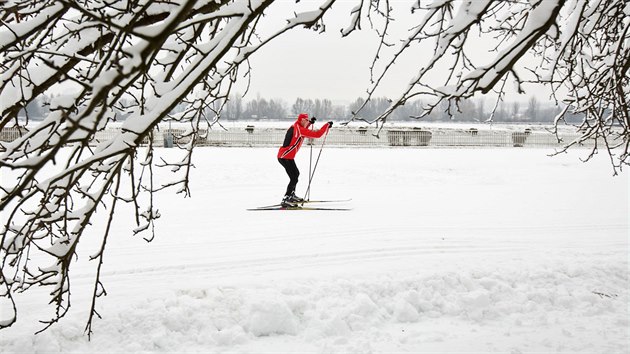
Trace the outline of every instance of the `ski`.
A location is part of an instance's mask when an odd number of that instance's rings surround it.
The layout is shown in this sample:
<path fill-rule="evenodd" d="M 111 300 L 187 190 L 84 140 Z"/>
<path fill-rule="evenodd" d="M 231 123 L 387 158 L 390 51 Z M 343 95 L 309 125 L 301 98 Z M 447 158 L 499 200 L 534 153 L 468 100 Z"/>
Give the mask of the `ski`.
<path fill-rule="evenodd" d="M 301 206 L 289 207 L 284 207 L 280 205 L 275 206 L 271 206 L 255 208 L 247 209 L 249 211 L 261 211 L 284 210 L 288 210 L 286 211 L 295 210 L 304 210 L 304 211 L 308 210 L 331 211 L 349 211 L 353 209 L 349 208 L 338 208 L 316 207 Z"/>
<path fill-rule="evenodd" d="M 336 203 L 349 202 L 353 199 L 344 199 L 340 200 L 306 200 L 303 202 L 304 204 L 313 203 Z M 299 203 L 297 204 L 301 204 L 303 203 Z"/>
<path fill-rule="evenodd" d="M 279 208 L 283 206 L 280 204 L 276 204 L 272 205 L 264 206 L 253 208 L 246 209 L 249 210 L 255 210 L 272 208 Z"/>
<path fill-rule="evenodd" d="M 303 206 L 304 204 L 317 203 L 337 203 L 348 202 L 352 200 L 353 199 L 345 199 L 341 200 L 310 200 L 299 203 L 298 203 L 297 207 Z M 247 209 L 248 210 L 264 210 L 269 209 L 273 210 L 282 208 L 282 204 L 275 204 L 271 205 L 265 206 L 260 207 Z M 341 209 L 345 210 L 345 207 Z"/>

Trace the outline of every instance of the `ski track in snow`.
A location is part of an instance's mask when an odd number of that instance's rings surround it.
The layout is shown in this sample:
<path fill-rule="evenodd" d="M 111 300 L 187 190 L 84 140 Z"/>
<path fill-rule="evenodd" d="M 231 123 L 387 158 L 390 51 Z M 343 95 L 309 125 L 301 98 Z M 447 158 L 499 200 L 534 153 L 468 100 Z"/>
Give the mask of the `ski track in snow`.
<path fill-rule="evenodd" d="M 0 333 L 1 352 L 213 352 L 224 353 L 295 352 L 356 353 L 379 352 L 460 352 L 473 353 L 500 352 L 628 353 L 630 340 L 628 316 L 628 176 L 612 178 L 603 159 L 582 165 L 574 155 L 548 159 L 541 150 L 329 149 L 318 171 L 313 190 L 318 199 L 352 197 L 353 212 L 246 212 L 245 208 L 273 203 L 286 183 L 284 173 L 273 157 L 275 149 L 207 149 L 202 149 L 193 178 L 193 198 L 185 201 L 174 195 L 163 195 L 158 201 L 163 218 L 158 222 L 158 235 L 151 244 L 129 235 L 133 224 L 124 218 L 117 223 L 104 260 L 103 281 L 109 296 L 99 299 L 97 308 L 103 319 L 96 320 L 91 341 L 83 334 L 93 279 L 92 265 L 80 257 L 72 277 L 73 297 L 71 315 L 37 337 L 31 334 L 42 327 L 36 320 L 47 319 L 45 289 L 19 296 L 19 323 Z M 309 157 L 302 151 L 300 191 L 304 189 Z M 85 252 L 99 243 L 85 239 Z M 583 188 L 588 182 L 600 189 Z"/>

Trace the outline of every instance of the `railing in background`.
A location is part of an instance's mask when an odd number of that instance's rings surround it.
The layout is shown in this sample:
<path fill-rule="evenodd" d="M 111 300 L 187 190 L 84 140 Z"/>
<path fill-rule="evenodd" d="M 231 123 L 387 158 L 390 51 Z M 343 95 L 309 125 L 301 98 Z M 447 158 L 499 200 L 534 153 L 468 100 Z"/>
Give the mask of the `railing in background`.
<path fill-rule="evenodd" d="M 8 128 L 3 128 L 0 132 L 0 143 L 5 142 L 10 142 L 18 139 L 24 135 L 27 131 L 27 130 L 23 128 L 19 128 L 12 127 Z"/>
<path fill-rule="evenodd" d="M 379 137 L 375 136 L 377 129 L 340 127 L 330 130 L 326 144 L 330 146 L 349 147 L 530 147 L 561 147 L 581 137 L 579 134 L 563 134 L 561 143 L 554 134 L 544 131 L 534 132 L 529 129 L 523 131 L 505 130 L 452 129 L 444 128 L 430 130 L 414 128 L 405 129 L 397 128 L 384 128 L 379 133 Z M 284 128 L 259 128 L 249 125 L 249 127 L 201 131 L 194 145 L 201 146 L 247 146 L 251 147 L 278 146 L 283 142 L 286 131 Z M 153 131 L 153 145 L 160 147 L 171 147 L 177 144 L 185 144 L 191 141 L 185 129 L 175 129 L 161 128 Z M 10 128 L 4 128 L 0 133 L 0 150 L 2 145 L 17 139 L 25 133 L 24 129 Z M 96 133 L 91 145 L 111 139 L 120 131 L 116 127 Z M 308 138 L 305 144 L 318 144 L 317 140 Z M 582 145 L 592 147 L 594 142 L 590 141 Z M 149 139 L 145 138 L 142 143 L 148 145 Z"/>
<path fill-rule="evenodd" d="M 560 143 L 554 134 L 547 132 L 532 132 L 527 130 L 522 132 L 503 130 L 466 130 L 442 129 L 434 131 L 413 129 L 384 129 L 379 133 L 379 137 L 375 137 L 376 131 L 361 129 L 339 128 L 330 131 L 326 144 L 330 146 L 350 147 L 354 146 L 359 147 L 561 147 L 570 142 L 580 138 L 580 134 L 562 134 Z M 206 145 L 217 146 L 279 146 L 284 139 L 286 129 L 252 129 L 251 127 L 247 130 L 209 131 L 206 141 Z M 308 139 L 305 144 L 318 144 L 316 139 Z M 592 142 L 587 145 L 592 147 Z"/>

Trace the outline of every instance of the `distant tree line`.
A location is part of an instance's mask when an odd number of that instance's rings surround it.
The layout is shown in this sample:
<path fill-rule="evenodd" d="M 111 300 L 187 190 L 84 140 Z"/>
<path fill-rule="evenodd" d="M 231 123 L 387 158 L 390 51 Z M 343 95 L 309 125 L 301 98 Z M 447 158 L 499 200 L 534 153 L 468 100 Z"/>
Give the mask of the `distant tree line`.
<path fill-rule="evenodd" d="M 335 104 L 329 99 L 311 99 L 297 98 L 292 105 L 281 99 L 268 99 L 259 97 L 249 100 L 245 100 L 239 95 L 232 95 L 228 100 L 221 103 L 214 103 L 214 106 L 224 104 L 221 119 L 229 121 L 241 120 L 248 121 L 275 120 L 293 120 L 297 114 L 305 112 L 314 117 L 319 117 L 323 119 L 348 120 L 364 105 L 365 99 L 359 98 L 347 105 Z M 562 107 L 551 103 L 541 103 L 535 96 L 531 96 L 527 102 L 500 102 L 492 115 L 495 102 L 488 99 L 463 99 L 454 106 L 448 107 L 448 102 L 443 102 L 439 109 L 435 109 L 420 119 L 424 121 L 436 122 L 443 121 L 490 122 L 526 122 L 553 123 L 553 118 L 562 111 Z M 389 118 L 390 121 L 411 121 L 418 120 L 418 116 L 422 114 L 424 108 L 422 100 L 410 101 L 397 108 Z M 19 116 L 34 120 L 42 120 L 49 112 L 48 108 L 51 97 L 43 96 L 31 102 Z M 383 97 L 371 99 L 360 111 L 359 118 L 372 121 L 390 106 L 391 101 Z M 116 108 L 117 113 L 116 120 L 124 121 L 128 115 L 124 104 Z M 573 115 L 569 114 L 566 118 L 569 123 L 580 123 L 584 117 L 580 115 Z M 208 107 L 205 115 L 213 116 L 219 107 Z M 180 111 L 178 106 L 172 113 L 174 114 Z"/>
<path fill-rule="evenodd" d="M 391 100 L 384 97 L 374 98 L 364 105 L 365 98 L 358 98 L 349 104 L 335 104 L 329 99 L 311 99 L 297 98 L 293 104 L 287 104 L 283 99 L 268 99 L 259 97 L 245 102 L 240 96 L 233 96 L 226 102 L 222 115 L 222 119 L 231 120 L 271 120 L 294 119 L 297 114 L 304 112 L 323 119 L 348 120 L 362 107 L 357 117 L 370 121 L 375 119 L 391 105 Z M 562 107 L 552 103 L 541 103 L 534 95 L 526 102 L 501 102 L 497 105 L 497 109 L 493 110 L 495 102 L 485 99 L 464 99 L 454 106 L 448 107 L 446 101 L 439 109 L 435 109 L 427 115 L 422 117 L 422 121 L 435 121 L 509 122 L 530 122 L 553 123 L 554 117 L 562 111 Z M 417 121 L 425 108 L 422 101 L 417 100 L 409 102 L 397 108 L 388 119 L 392 121 Z M 578 115 L 569 115 L 566 120 L 575 123 L 581 122 L 582 117 Z"/>

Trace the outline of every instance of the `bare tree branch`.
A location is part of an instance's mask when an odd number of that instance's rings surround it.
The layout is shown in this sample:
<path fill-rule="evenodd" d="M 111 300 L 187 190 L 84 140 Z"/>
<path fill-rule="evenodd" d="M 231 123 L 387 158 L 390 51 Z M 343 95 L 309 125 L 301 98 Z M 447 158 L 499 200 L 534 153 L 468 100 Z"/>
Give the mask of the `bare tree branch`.
<path fill-rule="evenodd" d="M 70 267 L 78 256 L 76 248 L 97 210 L 110 208 L 99 254 L 90 258 L 97 261 L 92 304 L 85 331 L 90 335 L 94 316 L 99 317 L 95 300 L 105 292 L 100 276 L 110 228 L 119 202 L 133 205 L 137 225 L 134 232 L 150 242 L 155 236 L 155 221 L 161 216 L 153 197 L 155 192 L 175 187 L 186 196 L 190 195 L 189 179 L 195 142 L 218 120 L 223 100 L 228 97 L 239 68 L 254 53 L 271 40 L 296 27 L 323 30 L 323 17 L 335 0 L 324 1 L 316 10 L 298 13 L 275 32 L 263 36 L 255 35 L 258 23 L 274 0 L 225 0 L 214 2 L 191 0 L 130 2 L 15 0 L 15 7 L 0 13 L 1 54 L 0 65 L 7 74 L 2 76 L 0 91 L 3 107 L 0 130 L 12 121 L 22 125 L 16 116 L 27 104 L 62 83 L 73 87 L 50 101 L 50 114 L 39 125 L 32 127 L 19 139 L 7 145 L 0 158 L 0 173 L 12 176 L 1 185 L 0 206 L 3 216 L 0 232 L 0 295 L 10 306 L 3 306 L 0 328 L 9 326 L 17 320 L 17 310 L 11 293 L 35 286 L 51 286 L 51 302 L 56 309 L 54 318 L 45 321 L 43 330 L 58 322 L 71 307 Z M 189 127 L 178 135 L 178 145 L 185 154 L 178 162 L 155 161 L 151 138 L 146 149 L 141 145 L 169 119 Z M 127 116 L 117 135 L 89 146 L 95 135 L 114 121 L 122 109 Z M 172 182 L 154 180 L 154 168 L 170 168 L 176 177 Z M 122 192 L 119 187 L 123 179 L 128 179 L 131 190 Z M 29 252 L 41 254 L 37 263 L 26 256 Z M 172 113 L 178 104 L 188 107 L 178 114 Z M 42 259 L 51 262 L 52 266 L 41 266 Z"/>
<path fill-rule="evenodd" d="M 373 84 L 368 91 L 369 101 L 399 60 L 413 54 L 412 48 L 433 46 L 434 52 L 427 60 L 419 59 L 419 70 L 401 95 L 378 117 L 370 122 L 383 124 L 392 113 L 411 99 L 420 96 L 427 98 L 422 118 L 447 101 L 456 103 L 461 100 L 493 92 L 500 98 L 505 90 L 507 81 L 511 81 L 519 93 L 524 92 L 524 84 L 548 85 L 554 98 L 563 97 L 562 102 L 571 108 L 564 113 L 581 114 L 585 116 L 584 122 L 575 128 L 583 134 L 575 144 L 595 141 L 591 157 L 601 148 L 610 156 L 614 174 L 630 163 L 629 152 L 630 139 L 628 101 L 630 93 L 628 70 L 630 66 L 630 20 L 627 3 L 611 0 L 593 1 L 563 0 L 508 1 L 488 0 L 469 1 L 437 0 L 427 4 L 418 2 L 411 10 L 422 14 L 417 26 L 411 28 L 394 53 L 388 56 L 377 53 L 375 63 L 380 63 L 383 69 L 373 75 Z M 494 39 L 494 57 L 489 60 L 474 59 L 473 54 L 479 51 L 479 45 Z M 444 83 L 438 84 L 435 76 L 446 78 Z M 483 37 L 485 41 L 476 40 L 471 32 Z M 384 18 L 386 28 L 391 16 L 387 14 Z M 355 112 L 357 120 L 363 107 Z"/>
<path fill-rule="evenodd" d="M 320 32 L 326 29 L 324 17 L 336 0 L 309 3 L 310 12 L 294 3 L 295 14 L 266 34 L 258 31 L 267 11 L 290 3 L 271 0 L 158 0 L 132 1 L 68 0 L 13 0 L 0 6 L 0 100 L 2 107 L 0 130 L 12 124 L 24 132 L 20 139 L 2 146 L 5 150 L 0 157 L 0 172 L 4 176 L 0 186 L 0 302 L 0 328 L 11 326 L 18 318 L 13 294 L 38 286 L 49 287 L 56 316 L 45 321 L 45 329 L 57 322 L 71 309 L 70 269 L 78 257 L 77 246 L 99 210 L 108 210 L 100 249 L 92 258 L 97 264 L 86 332 L 90 335 L 98 297 L 106 293 L 100 278 L 108 237 L 117 207 L 124 203 L 133 207 L 136 224 L 133 232 L 151 242 L 160 213 L 153 193 L 174 188 L 186 197 L 191 195 L 190 178 L 195 144 L 218 122 L 239 73 L 249 78 L 249 58 L 268 43 L 299 26 Z M 568 113 L 582 113 L 585 119 L 577 126 L 583 137 L 567 144 L 564 150 L 591 140 L 594 146 L 587 160 L 600 151 L 607 151 L 615 174 L 630 162 L 630 115 L 628 110 L 630 55 L 630 21 L 624 1 L 538 0 L 416 1 L 409 9 L 419 20 L 402 38 L 396 38 L 390 27 L 401 4 L 384 0 L 354 0 L 347 27 L 340 32 L 345 37 L 369 23 L 378 32 L 379 42 L 370 70 L 372 83 L 354 118 L 376 124 L 381 130 L 391 113 L 417 97 L 427 98 L 421 118 L 436 109 L 452 114 L 476 94 L 497 93 L 490 121 L 511 82 L 519 93 L 530 83 L 547 84 L 566 106 L 555 119 L 556 129 Z M 410 56 L 418 62 L 417 70 L 398 98 L 388 102 L 379 117 L 367 120 L 361 114 L 397 63 Z M 50 92 L 63 92 L 49 101 L 50 113 L 38 125 L 28 125 L 17 116 L 30 103 Z M 152 136 L 166 131 L 174 135 L 183 155 L 171 162 L 155 157 Z M 91 145 L 97 134 L 110 126 L 124 114 L 117 134 Z M 480 37 L 493 40 L 490 59 L 478 55 Z M 174 179 L 166 181 L 154 178 L 155 169 L 170 169 Z M 168 122 L 177 123 L 181 130 L 166 129 Z M 427 58 L 415 58 L 420 47 Z"/>

